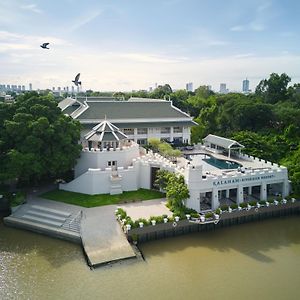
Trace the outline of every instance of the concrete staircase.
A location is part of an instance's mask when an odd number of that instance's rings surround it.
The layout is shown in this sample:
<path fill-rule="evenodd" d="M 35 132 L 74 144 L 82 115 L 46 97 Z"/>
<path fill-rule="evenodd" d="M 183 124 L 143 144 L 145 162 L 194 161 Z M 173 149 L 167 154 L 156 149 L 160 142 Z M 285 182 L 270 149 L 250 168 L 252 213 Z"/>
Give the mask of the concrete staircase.
<path fill-rule="evenodd" d="M 52 236 L 61 238 L 77 242 L 81 241 L 80 227 L 81 219 L 82 214 L 81 211 L 75 213 L 71 213 L 67 211 L 63 211 L 51 208 L 46 206 L 25 204 L 21 208 L 11 215 L 4 219 L 5 223 L 11 226 L 22 228 L 46 234 Z"/>

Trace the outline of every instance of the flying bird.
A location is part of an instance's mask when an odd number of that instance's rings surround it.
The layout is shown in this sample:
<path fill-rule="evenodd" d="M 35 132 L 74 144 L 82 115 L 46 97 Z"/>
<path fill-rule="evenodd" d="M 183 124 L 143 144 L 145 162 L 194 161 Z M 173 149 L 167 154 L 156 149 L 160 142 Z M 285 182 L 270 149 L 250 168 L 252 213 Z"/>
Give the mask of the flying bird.
<path fill-rule="evenodd" d="M 42 43 L 44 44 L 40 45 L 41 48 L 46 49 L 51 49 L 47 47 L 49 44 L 50 43 Z"/>
<path fill-rule="evenodd" d="M 81 81 L 79 81 L 80 73 L 78 73 L 75 78 L 76 79 L 71 81 L 74 82 L 74 83 L 76 86 L 81 85 Z"/>

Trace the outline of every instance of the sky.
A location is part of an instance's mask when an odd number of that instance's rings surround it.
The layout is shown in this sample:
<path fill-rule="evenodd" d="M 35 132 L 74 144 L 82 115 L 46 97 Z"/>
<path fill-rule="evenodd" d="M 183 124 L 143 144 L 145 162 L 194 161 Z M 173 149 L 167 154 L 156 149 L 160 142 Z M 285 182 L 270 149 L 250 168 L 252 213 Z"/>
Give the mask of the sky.
<path fill-rule="evenodd" d="M 247 0 L 84 0 L 0 0 L 0 84 L 33 84 L 33 88 L 46 88 L 70 86 L 76 74 L 81 72 L 82 88 L 103 91 L 126 91 L 146 89 L 157 84 L 170 84 L 173 89 L 185 88 L 186 82 L 193 82 L 194 88 L 203 85 L 210 85 L 218 92 L 220 83 L 226 83 L 228 88 L 233 91 L 240 91 L 242 87 L 242 80 L 247 77 L 250 81 L 250 88 L 254 90 L 260 80 L 266 78 L 272 73 L 287 73 L 292 79 L 292 83 L 300 82 L 300 0 Z M 49 50 L 38 47 L 42 42 L 50 42 Z"/>

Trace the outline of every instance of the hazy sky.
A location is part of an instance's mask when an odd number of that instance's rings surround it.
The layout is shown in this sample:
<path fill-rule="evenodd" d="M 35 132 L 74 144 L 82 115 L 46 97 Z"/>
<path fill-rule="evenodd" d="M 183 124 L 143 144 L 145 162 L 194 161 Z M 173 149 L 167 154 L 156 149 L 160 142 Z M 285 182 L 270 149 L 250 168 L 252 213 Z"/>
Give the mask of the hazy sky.
<path fill-rule="evenodd" d="M 80 71 L 84 89 L 105 90 L 119 90 L 146 89 L 155 84 L 169 83 L 175 89 L 184 88 L 186 82 L 193 82 L 195 88 L 201 84 L 211 84 L 217 91 L 221 82 L 226 82 L 230 90 L 241 90 L 241 82 L 247 76 L 250 81 L 250 88 L 254 89 L 259 80 L 266 77 L 273 72 L 281 73 L 286 72 L 294 82 L 300 82 L 300 1 L 284 0 L 269 1 L 255 0 L 159 0 L 25 0 L 0 0 L 0 84 L 26 84 L 32 82 L 34 88 L 45 88 L 55 86 L 71 86 L 71 80 Z M 38 46 L 43 42 L 50 42 L 50 50 L 43 50 Z"/>

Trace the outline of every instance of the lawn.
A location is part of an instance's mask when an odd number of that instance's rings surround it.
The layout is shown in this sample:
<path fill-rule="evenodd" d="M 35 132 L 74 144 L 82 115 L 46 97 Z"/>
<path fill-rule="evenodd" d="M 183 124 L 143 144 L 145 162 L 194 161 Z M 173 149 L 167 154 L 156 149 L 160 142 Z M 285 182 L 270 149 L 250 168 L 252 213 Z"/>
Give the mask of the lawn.
<path fill-rule="evenodd" d="M 42 194 L 41 197 L 44 198 L 57 201 L 75 205 L 82 206 L 87 208 L 92 207 L 114 204 L 128 203 L 131 202 L 147 200 L 156 199 L 165 197 L 165 194 L 154 190 L 141 189 L 134 191 L 124 192 L 118 195 L 103 194 L 97 195 L 90 195 L 60 190 L 55 190 Z"/>

